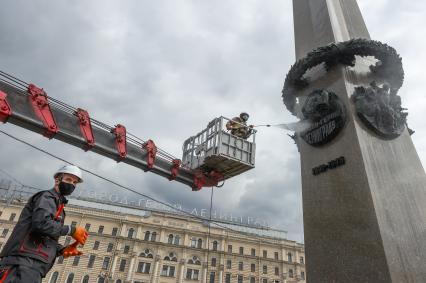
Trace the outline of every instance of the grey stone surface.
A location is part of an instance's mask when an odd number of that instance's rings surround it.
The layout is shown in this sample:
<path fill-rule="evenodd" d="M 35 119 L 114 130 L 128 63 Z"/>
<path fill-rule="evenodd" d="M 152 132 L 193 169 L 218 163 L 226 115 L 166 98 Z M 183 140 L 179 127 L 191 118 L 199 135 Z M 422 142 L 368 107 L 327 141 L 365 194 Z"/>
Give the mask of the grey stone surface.
<path fill-rule="evenodd" d="M 403 131 L 401 135 L 391 140 L 382 139 L 369 129 L 359 119 L 350 98 L 356 86 L 368 86 L 370 82 L 368 78 L 349 68 L 336 67 L 299 93 L 301 105 L 309 93 L 316 89 L 325 89 L 336 93 L 345 105 L 348 113 L 348 119 L 345 127 L 332 141 L 320 147 L 314 147 L 304 142 L 301 138 L 297 139 L 301 156 L 302 182 L 307 278 L 309 283 L 320 282 L 426 282 L 426 175 L 407 130 Z M 353 38 L 370 38 L 355 0 L 294 0 L 296 55 L 298 59 L 314 48 L 333 42 L 343 41 Z M 311 169 L 341 156 L 345 156 L 345 165 L 314 176 Z M 364 61 L 364 65 L 368 65 L 372 62 Z"/>

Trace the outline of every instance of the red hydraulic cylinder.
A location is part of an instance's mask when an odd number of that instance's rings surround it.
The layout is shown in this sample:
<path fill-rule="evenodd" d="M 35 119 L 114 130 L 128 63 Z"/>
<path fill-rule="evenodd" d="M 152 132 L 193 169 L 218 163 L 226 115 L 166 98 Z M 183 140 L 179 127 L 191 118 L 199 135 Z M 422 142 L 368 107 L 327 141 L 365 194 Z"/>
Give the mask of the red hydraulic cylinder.
<path fill-rule="evenodd" d="M 175 180 L 178 174 L 180 165 L 181 165 L 182 161 L 179 159 L 173 159 L 172 162 L 171 175 L 169 178 L 170 181 Z"/>
<path fill-rule="evenodd" d="M 80 108 L 78 108 L 76 112 L 77 117 L 79 118 L 80 124 L 80 129 L 83 136 L 86 140 L 87 144 L 87 149 L 89 149 L 93 147 L 95 143 L 95 141 L 91 123 L 89 115 L 87 111 Z"/>
<path fill-rule="evenodd" d="M 147 149 L 147 164 L 148 170 L 152 169 L 154 166 L 157 150 L 157 148 L 154 142 L 151 139 L 144 143 L 143 147 L 146 151 Z"/>
<path fill-rule="evenodd" d="M 6 123 L 12 112 L 11 108 L 6 99 L 7 98 L 7 94 L 5 92 L 1 91 L 0 92 L 0 122 L 5 123 Z"/>
<path fill-rule="evenodd" d="M 119 159 L 123 159 L 126 157 L 127 153 L 127 147 L 126 128 L 122 125 L 118 124 L 112 131 L 115 135 L 116 139 L 116 145 L 117 151 L 119 155 Z"/>
<path fill-rule="evenodd" d="M 29 84 L 27 91 L 30 94 L 29 99 L 33 107 L 34 111 L 36 115 L 42 122 L 45 128 L 44 136 L 50 139 L 54 137 L 54 135 L 58 132 L 58 128 L 52 112 L 49 103 L 46 92 L 41 88 L 39 88 L 33 84 Z"/>

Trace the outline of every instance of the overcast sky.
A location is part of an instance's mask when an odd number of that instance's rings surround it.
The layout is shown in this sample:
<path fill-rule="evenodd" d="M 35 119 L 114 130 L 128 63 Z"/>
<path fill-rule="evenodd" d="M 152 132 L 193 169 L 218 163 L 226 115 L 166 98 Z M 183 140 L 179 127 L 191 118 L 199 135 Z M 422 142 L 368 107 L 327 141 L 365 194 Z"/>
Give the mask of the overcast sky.
<path fill-rule="evenodd" d="M 151 138 L 162 148 L 177 156 L 181 156 L 181 147 L 184 140 L 202 129 L 212 119 L 221 115 L 232 117 L 242 111 L 251 113 L 250 122 L 256 124 L 296 121 L 285 109 L 281 99 L 281 91 L 285 75 L 295 60 L 292 11 L 291 0 L 249 1 L 2 1 L 0 12 L 0 69 L 44 88 L 50 95 L 77 107 L 88 109 L 92 116 L 110 125 L 121 123 L 131 132 L 144 139 Z M 225 186 L 215 191 L 214 208 L 235 214 L 264 218 L 274 227 L 288 231 L 290 239 L 303 242 L 303 232 L 299 157 L 296 146 L 283 130 L 271 128 L 260 129 L 257 139 L 256 169 L 227 181 Z M 416 132 L 412 137 L 423 164 L 426 162 L 426 127 L 423 115 L 426 105 L 423 65 L 426 61 L 426 1 L 358 0 L 372 38 L 387 43 L 396 48 L 403 58 L 406 79 L 400 93 L 404 105 L 409 110 L 408 123 Z M 165 201 L 189 207 L 208 208 L 210 191 L 191 192 L 190 188 L 128 166 L 53 140 L 52 141 L 7 123 L 0 126 L 4 130 L 63 157 L 74 163 Z M 62 163 L 0 134 L 0 167 L 24 183 L 42 188 L 50 188 L 52 183 L 51 175 Z M 121 189 L 87 175 L 86 181 L 78 190 L 114 191 L 121 194 Z"/>

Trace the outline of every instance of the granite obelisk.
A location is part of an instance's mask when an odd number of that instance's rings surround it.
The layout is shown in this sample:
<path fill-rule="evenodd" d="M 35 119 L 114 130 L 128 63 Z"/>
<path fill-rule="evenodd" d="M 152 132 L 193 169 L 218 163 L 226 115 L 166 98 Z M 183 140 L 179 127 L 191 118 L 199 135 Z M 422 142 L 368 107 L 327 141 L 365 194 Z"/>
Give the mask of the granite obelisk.
<path fill-rule="evenodd" d="M 309 84 L 297 93 L 299 109 L 303 108 L 304 113 L 313 113 L 306 103 L 308 95 L 316 91 L 315 97 L 331 99 L 332 96 L 320 96 L 321 93 L 333 93 L 343 106 L 339 113 L 345 113 L 345 122 L 338 133 L 328 140 L 318 144 L 324 136 L 335 130 L 336 123 L 318 132 L 323 136 L 295 136 L 301 158 L 302 184 L 307 283 L 353 282 L 426 282 L 426 175 L 413 144 L 407 127 L 393 136 L 382 136 L 368 127 L 368 119 L 362 120 L 353 99 L 354 94 L 360 86 L 365 87 L 362 97 L 378 97 L 377 107 L 373 109 L 369 103 L 362 105 L 369 112 L 365 115 L 378 118 L 369 122 L 388 125 L 393 122 L 392 117 L 402 115 L 397 106 L 381 108 L 379 104 L 398 105 L 398 102 L 388 102 L 392 97 L 383 81 L 373 80 L 367 72 L 372 62 L 371 58 L 358 59 L 355 68 L 337 64 L 324 73 L 312 69 L 310 76 L 315 77 Z M 356 0 L 293 0 L 295 33 L 296 59 L 301 59 L 314 49 L 335 42 L 345 42 L 355 38 L 371 40 Z M 299 110 L 299 119 L 303 116 Z"/>

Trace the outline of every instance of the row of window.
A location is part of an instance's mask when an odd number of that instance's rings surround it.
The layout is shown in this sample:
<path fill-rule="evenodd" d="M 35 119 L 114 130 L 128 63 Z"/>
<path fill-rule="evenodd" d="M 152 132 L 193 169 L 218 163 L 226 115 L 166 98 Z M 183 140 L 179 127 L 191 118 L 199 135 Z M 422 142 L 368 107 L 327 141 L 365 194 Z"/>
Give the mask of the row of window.
<path fill-rule="evenodd" d="M 144 241 L 156 241 L 157 236 L 157 232 L 146 231 L 144 235 Z M 180 245 L 180 236 L 178 235 L 168 234 L 168 243 L 171 244 Z M 190 246 L 194 248 L 202 248 L 202 239 L 193 237 L 191 240 Z M 218 248 L 218 241 L 212 241 L 212 250 L 217 252 Z M 129 238 L 133 238 L 135 232 L 133 228 L 130 228 L 127 237 Z M 290 251 L 287 255 L 287 261 L 292 262 L 294 257 Z M 98 234 L 103 234 L 104 226 L 100 225 L 98 228 Z M 262 254 L 264 258 L 268 258 L 268 251 L 263 249 Z M 112 235 L 116 236 L 119 229 L 115 227 L 112 231 Z M 228 253 L 233 253 L 233 246 L 228 244 Z M 244 247 L 239 247 L 239 254 L 244 256 Z M 85 230 L 90 231 L 91 223 L 86 223 Z M 252 256 L 256 256 L 256 249 L 252 248 L 250 255 Z M 274 259 L 277 260 L 279 259 L 279 253 L 274 251 Z M 304 259 L 302 255 L 299 260 L 303 265 Z M 76 225 L 78 222 L 72 222 L 72 225 Z"/>
<path fill-rule="evenodd" d="M 179 245 L 180 243 L 180 236 L 171 234 L 168 237 L 168 243 L 171 244 Z M 156 241 L 156 239 L 157 233 L 155 232 L 146 231 L 145 233 L 144 240 L 151 241 Z M 127 237 L 129 238 L 133 238 L 136 231 L 132 228 L 128 229 L 128 233 Z M 99 225 L 97 233 L 99 234 L 103 234 L 104 230 L 104 225 Z M 118 228 L 114 227 L 112 230 L 112 236 L 117 236 L 118 232 Z M 12 213 L 9 218 L 9 221 L 14 221 L 16 217 L 16 213 Z M 90 233 L 91 223 L 86 223 L 85 225 L 85 229 Z M 76 221 L 72 221 L 71 225 L 76 227 L 77 223 Z M 6 236 L 8 231 L 8 229 L 5 233 Z"/>
<path fill-rule="evenodd" d="M 200 248 L 201 248 L 202 243 L 202 239 L 198 238 L 193 238 L 191 241 L 191 247 Z M 179 243 L 180 238 L 179 236 L 170 234 L 168 239 L 168 243 L 173 243 L 178 245 Z M 93 250 L 98 250 L 100 242 L 99 241 L 95 241 L 94 243 Z M 126 245 L 122 251 L 126 254 L 129 252 L 130 246 Z M 289 252 L 287 255 L 288 261 L 291 262 L 293 261 L 292 257 L 292 253 Z M 113 244 L 111 243 L 110 243 L 107 248 L 107 252 L 111 252 L 113 248 Z M 213 241 L 213 251 L 217 250 L 217 241 Z M 232 245 L 228 245 L 228 252 L 230 251 L 232 254 Z M 302 255 L 300 258 L 300 263 L 304 264 L 304 258 Z M 262 257 L 267 258 L 267 252 L 265 249 Z M 278 252 L 275 252 L 275 259 L 278 260 Z M 154 234 L 154 242 L 156 235 L 154 231 L 151 235 L 151 239 Z M 240 254 L 243 254 L 243 247 L 240 247 Z M 69 244 L 70 237 L 66 239 L 69 241 L 65 243 L 65 245 Z M 252 249 L 252 256 L 254 251 L 256 250 Z"/>
<path fill-rule="evenodd" d="M 230 283 L 231 281 L 231 274 L 227 273 L 225 276 L 225 283 Z M 237 283 L 243 283 L 244 281 L 244 277 L 241 275 L 237 275 Z M 256 278 L 254 277 L 250 277 L 250 283 L 254 283 L 256 282 Z M 266 283 L 268 282 L 267 278 L 263 278 L 262 281 L 262 283 Z M 213 281 L 212 282 L 212 273 L 210 276 L 210 283 L 215 281 Z M 281 281 L 277 280 L 272 281 L 275 283 L 279 283 Z M 214 277 L 213 279 L 214 280 Z"/>
<path fill-rule="evenodd" d="M 149 273 L 149 269 L 152 264 L 140 261 L 138 267 L 137 272 L 144 273 Z M 177 262 L 177 257 L 175 253 L 171 253 L 164 257 L 164 260 L 167 261 Z M 91 254 L 87 263 L 87 268 L 93 268 L 94 263 L 97 255 Z M 201 261 L 197 256 L 193 256 L 192 258 L 188 260 L 188 264 L 201 265 Z M 107 256 L 103 258 L 102 269 L 108 269 L 111 257 Z M 148 249 L 138 255 L 141 257 L 154 258 L 152 254 Z M 122 259 L 120 263 L 119 271 L 123 271 L 126 267 L 127 259 Z M 77 267 L 80 261 L 80 256 L 73 257 L 73 261 L 72 265 Z M 62 256 L 58 258 L 57 264 L 61 264 L 64 262 L 64 258 Z"/>
<path fill-rule="evenodd" d="M 163 265 L 161 273 L 161 276 L 171 277 L 175 277 L 175 266 L 165 265 Z M 199 280 L 200 270 L 191 268 L 187 268 L 185 278 L 191 280 Z M 138 265 L 136 273 L 150 274 L 151 263 L 145 262 L 139 262 Z"/>
<path fill-rule="evenodd" d="M 231 281 L 231 275 L 230 273 L 226 273 L 225 276 L 225 283 L 230 283 Z M 244 279 L 243 275 L 237 275 L 237 283 L 244 283 Z M 210 283 L 213 283 L 214 281 L 214 276 L 215 276 L 214 272 L 211 272 L 210 277 Z M 290 278 L 294 278 L 294 274 L 292 269 L 289 269 L 289 270 L 288 274 Z M 249 281 L 251 282 L 249 283 L 254 283 L 256 282 L 256 278 L 254 277 L 250 277 Z M 305 273 L 302 271 L 300 276 L 302 280 L 305 280 Z M 268 279 L 266 278 L 262 278 L 262 283 L 268 283 Z M 278 280 L 274 280 L 270 282 L 278 283 L 281 282 Z"/>
<path fill-rule="evenodd" d="M 164 265 L 161 272 L 161 276 L 171 277 L 175 277 L 175 267 L 173 266 Z M 192 269 L 188 268 L 186 274 L 186 279 L 193 280 L 199 280 L 200 271 L 196 269 Z M 142 263 L 140 271 L 138 265 L 138 273 L 149 273 L 150 265 L 149 263 Z M 50 278 L 49 283 L 57 283 L 59 272 L 55 271 Z M 71 273 L 67 276 L 66 283 L 73 283 L 74 279 L 74 273 Z M 225 277 L 225 283 L 231 283 L 231 274 L 226 272 Z M 209 280 L 210 283 L 215 283 L 215 272 L 211 272 Z M 237 275 L 237 283 L 244 283 L 244 279 L 243 275 Z M 89 275 L 85 275 L 81 282 L 84 283 L 88 283 L 90 278 Z M 106 278 L 99 276 L 97 283 L 104 283 Z M 250 283 L 255 283 L 256 279 L 254 276 L 249 278 Z M 291 268 L 289 271 L 289 277 L 292 278 L 294 277 L 293 271 Z M 263 278 L 261 283 L 268 283 L 268 278 Z M 301 279 L 304 280 L 305 278 L 305 273 L 301 271 Z M 117 279 L 114 283 L 122 283 L 121 279 Z M 273 283 L 279 283 L 279 280 L 274 280 Z"/>
<path fill-rule="evenodd" d="M 133 238 L 135 232 L 133 228 L 130 228 L 128 232 L 128 236 L 129 238 Z M 104 234 L 104 227 L 103 225 L 99 225 L 97 233 L 100 234 Z M 118 228 L 116 227 L 115 226 L 112 230 L 112 236 L 117 236 L 118 232 Z M 90 232 L 91 225 L 90 223 L 86 223 L 85 225 L 85 229 L 89 232 Z M 71 225 L 76 226 L 77 224 L 77 222 L 73 221 L 71 224 Z"/>
<path fill-rule="evenodd" d="M 58 283 L 59 272 L 57 271 L 55 271 L 50 278 L 49 283 Z M 65 282 L 66 283 L 73 283 L 74 281 L 74 277 L 75 277 L 74 273 L 69 273 Z M 81 283 L 89 283 L 90 276 L 89 275 L 85 275 L 82 280 Z M 106 278 L 101 276 L 98 276 L 98 278 L 97 283 L 104 283 L 106 282 Z M 118 279 L 114 282 L 117 283 L 122 283 L 122 279 Z"/>
<path fill-rule="evenodd" d="M 239 271 L 243 271 L 244 269 L 244 264 L 243 262 L 239 262 L 238 265 L 238 269 Z M 233 268 L 232 267 L 232 262 L 231 260 L 227 260 L 226 264 L 226 268 L 229 269 Z M 251 265 L 250 263 L 250 271 L 252 272 L 256 272 L 256 264 L 252 263 Z M 262 272 L 263 270 L 263 274 L 267 274 L 268 272 L 268 267 L 267 265 L 263 265 Z M 274 273 L 275 275 L 279 275 L 279 267 L 274 267 Z M 216 258 L 212 258 L 211 263 L 212 266 L 216 266 Z"/>
<path fill-rule="evenodd" d="M 292 262 L 293 260 L 293 254 L 290 252 L 288 252 L 287 255 L 287 260 L 288 262 Z M 263 258 L 267 258 L 268 256 L 268 252 L 267 250 L 263 250 L 262 253 Z M 239 253 L 240 255 L 244 255 L 244 247 L 239 247 Z M 250 255 L 252 256 L 256 256 L 256 249 L 252 248 L 251 251 Z M 228 245 L 228 253 L 232 253 L 233 251 L 233 247 L 232 245 Z M 279 260 L 279 254 L 278 252 L 274 252 L 274 258 L 275 260 Z M 304 264 L 304 257 L 302 256 L 301 255 L 299 259 L 300 263 Z M 214 245 L 213 248 L 214 250 Z"/>
<path fill-rule="evenodd" d="M 136 272 L 148 274 L 150 272 L 151 264 L 150 262 L 139 261 Z M 161 273 L 162 276 L 174 277 L 175 271 L 175 266 L 164 265 Z M 187 279 L 198 279 L 198 270 L 187 268 Z M 91 254 L 89 257 L 87 268 L 93 268 L 96 257 L 95 255 Z M 102 269 L 107 270 L 109 267 L 110 261 L 110 257 L 104 257 L 102 265 Z M 194 257 L 188 260 L 188 264 L 200 265 L 201 263 L 198 257 L 194 256 Z M 127 259 L 121 259 L 119 267 L 119 271 L 125 271 Z M 176 255 L 173 253 L 171 253 L 163 259 L 171 261 L 177 261 Z M 80 256 L 74 256 L 72 266 L 78 266 L 80 260 Z M 152 254 L 148 250 L 143 253 L 144 257 L 152 258 Z M 262 270 L 264 275 L 268 273 L 268 266 L 264 264 Z M 274 267 L 274 275 L 279 276 L 279 267 Z M 243 271 L 244 262 L 239 262 L 239 271 Z M 216 267 L 216 258 L 212 258 L 211 265 Z M 227 269 L 231 269 L 231 260 L 227 260 Z M 251 272 L 255 272 L 255 264 L 251 264 Z M 289 277 L 293 277 L 293 270 L 289 268 Z M 58 264 L 63 263 L 63 257 L 59 257 Z M 304 272 L 302 272 L 301 276 L 304 277 Z"/>
<path fill-rule="evenodd" d="M 230 273 L 226 273 L 225 276 L 225 283 L 230 283 L 231 281 L 231 275 Z M 242 283 L 244 282 L 244 278 L 243 275 L 236 275 L 237 279 L 237 283 Z M 210 283 L 214 283 L 215 281 L 215 273 L 214 271 L 210 273 Z M 288 274 L 290 278 L 294 278 L 294 274 L 292 269 L 289 269 Z M 252 276 L 249 278 L 250 283 L 254 283 L 256 282 L 256 278 Z M 305 273 L 302 271 L 300 276 L 302 280 L 305 280 Z M 268 283 L 268 279 L 266 278 L 262 278 L 262 283 Z M 273 280 L 269 282 L 279 283 L 281 281 L 277 280 Z"/>
<path fill-rule="evenodd" d="M 177 262 L 177 255 L 172 252 L 163 258 L 166 261 L 170 261 Z M 153 258 L 152 252 L 148 249 L 147 249 L 139 254 L 140 257 Z M 194 256 L 194 257 L 188 260 L 188 264 L 193 264 L 198 265 L 202 264 L 198 257 Z M 88 268 L 93 267 L 94 255 L 90 255 L 89 259 Z M 232 266 L 232 261 L 228 259 L 226 262 L 226 268 L 231 270 Z M 243 272 L 244 268 L 244 263 L 239 261 L 238 266 L 238 270 Z M 217 259 L 212 257 L 211 262 L 211 266 L 216 268 L 217 263 Z M 252 263 L 250 266 L 250 271 L 255 273 L 256 269 L 256 264 Z M 264 275 L 268 273 L 268 266 L 264 264 L 262 270 Z M 129 246 L 126 245 L 123 250 L 123 253 L 126 254 L 129 252 Z M 78 265 L 79 258 L 75 256 L 73 265 Z M 275 266 L 274 271 L 275 275 L 279 275 L 279 268 Z M 112 243 L 109 243 L 107 251 L 111 252 L 112 248 Z M 94 249 L 97 250 L 99 245 L 98 240 L 95 243 Z M 59 263 L 64 262 L 61 259 Z M 65 243 L 66 246 L 70 243 Z"/>
<path fill-rule="evenodd" d="M 177 255 L 172 252 L 165 256 L 163 260 L 177 262 Z M 138 255 L 141 257 L 153 258 L 153 254 L 151 250 L 146 249 Z M 188 264 L 193 264 L 200 265 L 201 263 L 198 257 L 194 256 L 194 257 L 188 260 Z M 123 249 L 123 254 L 128 254 L 130 249 L 130 245 L 125 245 Z M 229 258 L 226 262 L 226 268 L 231 270 L 232 266 L 232 262 Z M 100 244 L 99 240 L 94 242 L 93 250 L 98 250 Z M 238 270 L 243 271 L 244 269 L 244 263 L 240 261 L 238 264 Z M 217 264 L 217 259 L 212 257 L 211 262 L 211 266 L 215 267 Z M 113 249 L 113 243 L 109 243 L 107 247 L 107 252 L 111 252 Z M 268 266 L 264 264 L 262 270 L 263 274 L 267 274 L 268 270 Z M 67 237 L 65 241 L 64 246 L 70 245 L 71 237 Z M 89 256 L 89 267 L 93 267 L 93 261 L 91 260 L 94 255 Z M 250 266 L 251 272 L 255 272 L 256 266 L 253 262 Z M 278 275 L 279 273 L 279 268 L 275 266 L 275 274 Z M 75 260 L 73 265 L 78 265 L 78 259 Z M 303 257 L 301 257 L 301 261 L 303 264 Z"/>
<path fill-rule="evenodd" d="M 144 240 L 148 241 L 152 241 L 155 242 L 157 237 L 157 233 L 156 232 L 146 231 L 144 235 Z M 178 235 L 169 234 L 168 239 L 168 243 L 171 244 L 179 245 L 180 243 L 180 236 Z M 129 238 L 134 238 L 135 234 L 135 229 L 131 227 L 128 231 L 127 236 Z M 104 234 L 104 228 L 106 228 L 102 225 L 99 225 L 97 233 L 100 234 Z M 116 227 L 115 226 L 112 230 L 112 236 L 117 236 L 118 232 L 118 228 Z M 90 233 L 91 223 L 86 223 L 85 225 L 85 229 Z M 76 226 L 78 222 L 74 221 L 70 224 L 73 226 Z"/>

